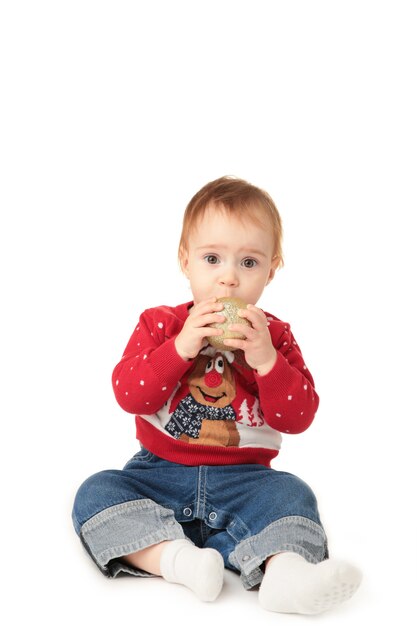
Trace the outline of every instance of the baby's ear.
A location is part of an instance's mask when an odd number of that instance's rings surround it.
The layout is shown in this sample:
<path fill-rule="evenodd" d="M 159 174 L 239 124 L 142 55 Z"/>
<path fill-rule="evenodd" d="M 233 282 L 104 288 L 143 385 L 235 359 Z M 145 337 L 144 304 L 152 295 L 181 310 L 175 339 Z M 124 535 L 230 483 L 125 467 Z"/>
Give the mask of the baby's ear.
<path fill-rule="evenodd" d="M 188 253 L 186 249 L 182 246 L 181 246 L 179 250 L 179 261 L 181 269 L 185 276 L 188 278 Z"/>
<path fill-rule="evenodd" d="M 282 264 L 281 258 L 277 256 L 272 259 L 270 271 L 266 285 L 267 285 L 271 282 L 274 277 L 277 270 Z"/>

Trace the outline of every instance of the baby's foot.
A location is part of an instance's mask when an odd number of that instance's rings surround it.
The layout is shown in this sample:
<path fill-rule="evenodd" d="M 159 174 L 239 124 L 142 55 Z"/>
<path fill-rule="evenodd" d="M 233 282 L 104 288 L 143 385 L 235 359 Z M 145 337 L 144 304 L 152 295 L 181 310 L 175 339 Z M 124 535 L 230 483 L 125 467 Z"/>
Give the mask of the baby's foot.
<path fill-rule="evenodd" d="M 224 563 L 221 554 L 216 550 L 209 548 L 200 549 L 187 540 L 181 539 L 172 541 L 164 548 L 161 556 L 160 567 L 163 578 L 169 582 L 182 584 L 189 588 L 203 601 L 214 601 L 222 590 L 224 574 Z"/>
<path fill-rule="evenodd" d="M 259 590 L 259 600 L 262 607 L 267 610 L 284 613 L 318 614 L 334 607 L 351 597 L 359 587 L 362 577 L 361 572 L 355 567 L 345 562 L 328 559 L 317 564 L 308 563 L 302 556 L 289 552 L 280 554 L 269 563 Z"/>

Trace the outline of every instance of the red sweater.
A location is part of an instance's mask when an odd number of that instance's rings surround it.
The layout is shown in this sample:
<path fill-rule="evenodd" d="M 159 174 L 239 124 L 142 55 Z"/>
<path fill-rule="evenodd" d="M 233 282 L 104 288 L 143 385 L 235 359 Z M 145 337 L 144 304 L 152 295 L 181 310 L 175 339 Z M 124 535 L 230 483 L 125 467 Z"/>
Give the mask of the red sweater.
<path fill-rule="evenodd" d="M 186 465 L 212 465 L 257 463 L 269 466 L 271 461 L 279 452 L 282 433 L 300 433 L 309 427 L 318 408 L 319 400 L 314 388 L 314 382 L 288 324 L 267 313 L 271 338 L 278 354 L 274 368 L 266 375 L 260 376 L 246 364 L 243 351 L 220 352 L 209 346 L 201 351 L 194 360 L 184 361 L 176 352 L 174 341 L 181 330 L 193 302 L 173 307 L 163 306 L 145 310 L 128 343 L 121 360 L 114 370 L 112 380 L 114 392 L 118 402 L 125 411 L 136 415 L 137 437 L 145 448 L 162 458 Z"/>

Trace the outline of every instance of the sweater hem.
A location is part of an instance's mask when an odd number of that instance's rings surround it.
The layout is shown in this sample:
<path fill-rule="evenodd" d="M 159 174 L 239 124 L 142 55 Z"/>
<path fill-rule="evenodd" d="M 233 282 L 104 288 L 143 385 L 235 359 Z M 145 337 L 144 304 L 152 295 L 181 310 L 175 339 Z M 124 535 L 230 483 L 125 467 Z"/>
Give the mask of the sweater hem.
<path fill-rule="evenodd" d="M 183 442 L 171 437 L 162 435 L 152 424 L 136 415 L 136 435 L 142 446 L 157 456 L 173 463 L 191 466 L 208 465 L 226 465 L 259 464 L 270 468 L 271 460 L 277 456 L 279 451 L 275 449 L 249 447 L 221 446 L 210 446 Z"/>

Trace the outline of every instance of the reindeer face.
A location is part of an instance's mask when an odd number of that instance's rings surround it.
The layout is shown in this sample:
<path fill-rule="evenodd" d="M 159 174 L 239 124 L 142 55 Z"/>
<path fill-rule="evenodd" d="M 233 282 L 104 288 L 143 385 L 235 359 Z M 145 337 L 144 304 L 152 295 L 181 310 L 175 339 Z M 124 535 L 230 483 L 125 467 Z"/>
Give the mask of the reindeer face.
<path fill-rule="evenodd" d="M 221 353 L 217 353 L 213 356 L 201 355 L 197 358 L 195 366 L 188 379 L 188 383 L 190 391 L 195 400 L 201 404 L 218 408 L 223 408 L 229 405 L 234 399 L 236 395 L 235 383 L 232 371 L 226 358 Z"/>

